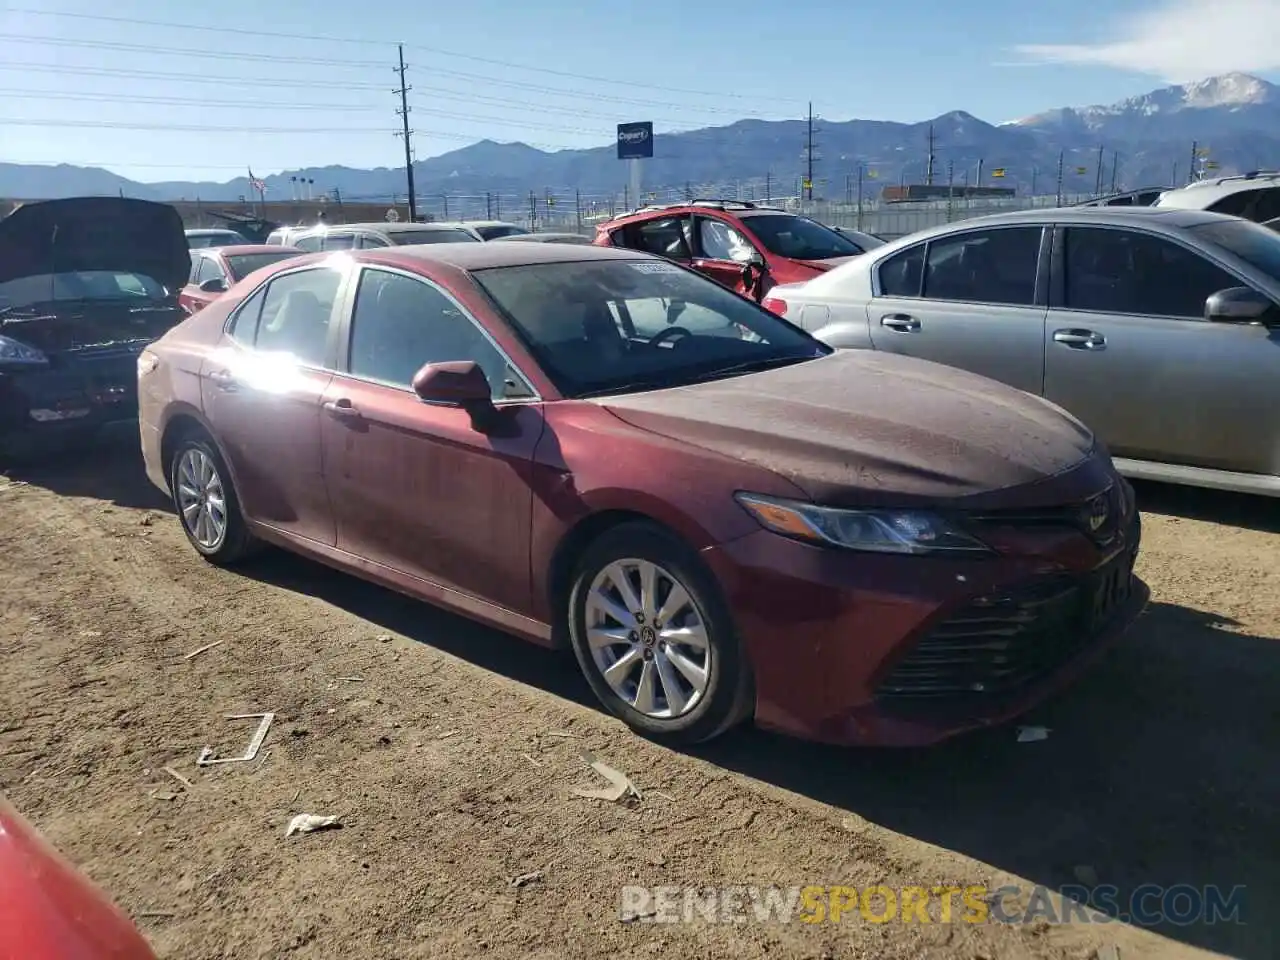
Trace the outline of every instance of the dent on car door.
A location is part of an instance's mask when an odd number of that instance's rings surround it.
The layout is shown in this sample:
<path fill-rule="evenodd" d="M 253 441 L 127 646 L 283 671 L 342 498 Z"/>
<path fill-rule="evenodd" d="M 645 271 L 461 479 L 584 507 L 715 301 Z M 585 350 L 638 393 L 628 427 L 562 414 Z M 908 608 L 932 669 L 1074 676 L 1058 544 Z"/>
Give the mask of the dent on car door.
<path fill-rule="evenodd" d="M 325 396 L 323 431 L 327 476 L 337 516 L 339 548 L 393 570 L 527 613 L 531 599 L 529 551 L 532 492 L 527 473 L 544 424 L 540 404 L 526 402 L 534 391 L 455 298 L 420 277 L 369 266 L 362 270 L 350 315 L 346 357 Z M 502 407 L 501 429 L 481 428 L 462 407 L 423 403 L 410 386 L 415 374 L 426 362 L 477 361 L 492 385 L 494 402 Z"/>
<path fill-rule="evenodd" d="M 244 511 L 249 518 L 286 533 L 328 545 L 335 543 L 335 527 L 321 468 L 320 399 L 333 374 L 327 368 L 334 354 L 336 326 L 333 320 L 344 276 L 339 270 L 323 265 L 277 275 L 233 312 L 219 348 L 202 364 L 202 401 L 205 413 L 230 463 Z"/>
<path fill-rule="evenodd" d="M 1103 438 L 1114 456 L 1251 473 L 1280 473 L 1280 410 L 1275 401 L 1275 384 L 1280 365 L 1280 334 L 1260 326 L 1205 321 L 1205 301 L 1212 292 L 1250 284 L 1196 250 L 1162 236 L 1127 229 L 1067 226 L 1055 235 L 1053 291 L 1046 333 L 1046 396 L 1081 418 Z"/>
<path fill-rule="evenodd" d="M 872 344 L 876 350 L 902 354 L 962 368 L 1037 394 L 1042 391 L 1044 370 L 1043 324 L 1046 312 L 1041 264 L 1045 259 L 1041 226 L 1013 226 L 967 231 L 946 235 L 908 247 L 878 264 L 875 293 L 866 310 Z"/>

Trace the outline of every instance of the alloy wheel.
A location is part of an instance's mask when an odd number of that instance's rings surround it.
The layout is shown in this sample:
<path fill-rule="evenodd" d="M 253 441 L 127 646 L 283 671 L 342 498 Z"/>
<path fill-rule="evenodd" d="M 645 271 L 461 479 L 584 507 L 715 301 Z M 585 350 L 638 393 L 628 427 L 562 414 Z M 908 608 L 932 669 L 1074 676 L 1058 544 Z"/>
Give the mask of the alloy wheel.
<path fill-rule="evenodd" d="M 695 708 L 706 692 L 710 678 L 713 652 L 705 619 L 691 595 L 673 574 L 658 564 L 642 559 L 619 559 L 606 565 L 593 579 L 585 602 L 586 640 L 595 665 L 612 691 L 633 709 L 650 719 L 669 720 L 679 718 Z"/>
<path fill-rule="evenodd" d="M 226 538 L 228 522 L 225 488 L 213 459 L 203 450 L 192 446 L 183 451 L 178 462 L 176 498 L 184 527 L 199 546 L 208 551 L 217 550 Z"/>

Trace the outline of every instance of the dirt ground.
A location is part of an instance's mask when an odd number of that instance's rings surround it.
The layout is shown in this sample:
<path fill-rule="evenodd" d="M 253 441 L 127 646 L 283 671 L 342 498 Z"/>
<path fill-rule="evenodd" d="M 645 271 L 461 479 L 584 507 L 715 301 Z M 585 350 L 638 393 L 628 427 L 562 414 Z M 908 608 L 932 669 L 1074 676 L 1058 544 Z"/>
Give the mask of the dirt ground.
<path fill-rule="evenodd" d="M 1147 539 L 1139 570 L 1153 587 L 1153 604 L 1127 640 L 1081 683 L 1025 720 L 1051 728 L 1047 741 L 1019 744 L 1008 727 L 912 753 L 821 749 L 746 730 L 691 753 L 672 752 L 638 738 L 596 709 L 570 661 L 294 557 L 272 552 L 235 573 L 208 566 L 188 547 L 164 500 L 148 486 L 127 435 L 84 457 L 0 480 L 0 790 L 131 914 L 164 958 L 668 957 L 957 958 L 1183 957 L 1207 950 L 1251 960 L 1280 956 L 1275 906 L 1280 885 L 1280 502 L 1142 485 Z M 1094 877 L 1127 893 L 1142 883 L 1247 886 L 1242 925 L 870 924 L 855 915 L 838 924 L 620 922 L 622 885 L 829 884 L 1059 886 Z M 580 799 L 570 789 L 595 784 L 580 755 L 585 749 L 630 775 L 645 796 L 629 804 Z M 194 762 L 204 745 L 234 756 L 254 727 L 224 714 L 277 713 L 259 760 L 201 770 Z M 341 815 L 344 828 L 285 840 L 286 823 L 298 812 Z M 168 764 L 193 782 L 189 789 L 161 769 Z"/>

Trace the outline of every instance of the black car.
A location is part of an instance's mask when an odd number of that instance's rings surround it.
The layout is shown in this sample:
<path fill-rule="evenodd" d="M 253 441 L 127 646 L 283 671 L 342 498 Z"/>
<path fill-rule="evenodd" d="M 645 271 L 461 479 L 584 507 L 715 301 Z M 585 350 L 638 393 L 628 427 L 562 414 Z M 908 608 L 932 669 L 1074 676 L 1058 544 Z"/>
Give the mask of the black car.
<path fill-rule="evenodd" d="M 127 198 L 93 197 L 63 199 L 24 204 L 0 222 L 0 457 L 13 460 L 80 443 L 105 424 L 137 417 L 136 358 L 144 346 L 185 318 L 176 300 L 191 268 L 181 217 L 171 205 Z"/>

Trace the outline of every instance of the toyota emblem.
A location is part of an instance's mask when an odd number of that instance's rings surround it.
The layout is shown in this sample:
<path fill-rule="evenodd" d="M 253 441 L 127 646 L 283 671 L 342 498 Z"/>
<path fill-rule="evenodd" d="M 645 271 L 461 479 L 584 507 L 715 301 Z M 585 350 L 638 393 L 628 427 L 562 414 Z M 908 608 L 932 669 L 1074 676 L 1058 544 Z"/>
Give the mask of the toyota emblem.
<path fill-rule="evenodd" d="M 1106 525 L 1110 515 L 1110 506 L 1106 495 L 1102 494 L 1091 499 L 1087 506 L 1087 523 L 1091 533 L 1097 533 Z"/>

